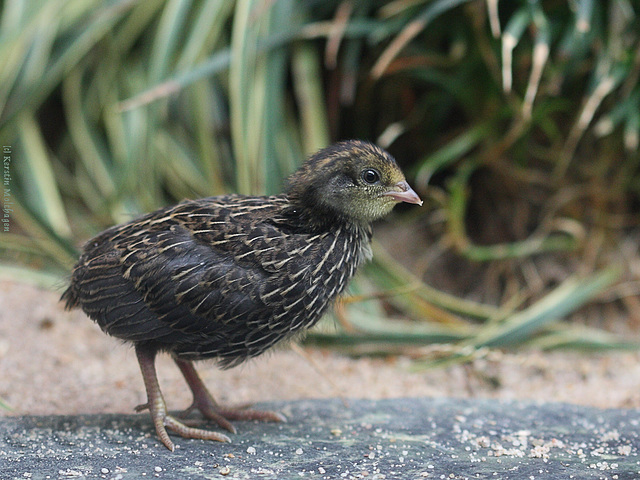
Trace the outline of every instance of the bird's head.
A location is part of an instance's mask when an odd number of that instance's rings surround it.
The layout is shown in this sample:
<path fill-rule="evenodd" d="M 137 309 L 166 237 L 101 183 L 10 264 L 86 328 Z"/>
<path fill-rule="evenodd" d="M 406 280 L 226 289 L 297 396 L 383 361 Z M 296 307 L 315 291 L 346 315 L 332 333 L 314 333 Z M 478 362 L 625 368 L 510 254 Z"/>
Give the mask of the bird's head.
<path fill-rule="evenodd" d="M 422 201 L 409 185 L 393 157 L 382 149 L 368 142 L 353 140 L 338 143 L 321 150 L 307 159 L 297 172 L 290 177 L 287 192 L 293 206 L 304 209 L 307 215 L 322 217 L 316 220 L 345 220 L 362 224 L 367 224 L 388 214 L 399 201 L 422 205 Z"/>

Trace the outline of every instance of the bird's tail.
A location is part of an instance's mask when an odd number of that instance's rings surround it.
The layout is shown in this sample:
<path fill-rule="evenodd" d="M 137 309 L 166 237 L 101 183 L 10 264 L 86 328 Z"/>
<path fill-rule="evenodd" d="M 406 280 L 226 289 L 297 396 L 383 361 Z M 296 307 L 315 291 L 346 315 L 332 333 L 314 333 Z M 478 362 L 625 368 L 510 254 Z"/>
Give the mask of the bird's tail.
<path fill-rule="evenodd" d="M 70 285 L 61 296 L 60 301 L 65 301 L 65 310 L 70 310 L 79 306 L 79 301 L 75 291 L 72 284 Z"/>

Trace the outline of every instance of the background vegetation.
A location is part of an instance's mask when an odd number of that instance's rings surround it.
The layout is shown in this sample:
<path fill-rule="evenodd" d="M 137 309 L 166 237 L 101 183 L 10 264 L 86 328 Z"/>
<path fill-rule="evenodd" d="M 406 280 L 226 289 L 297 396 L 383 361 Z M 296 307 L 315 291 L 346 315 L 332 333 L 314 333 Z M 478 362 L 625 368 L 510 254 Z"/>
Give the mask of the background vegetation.
<path fill-rule="evenodd" d="M 340 138 L 362 138 L 375 141 L 395 155 L 428 205 L 420 209 L 399 209 L 394 219 L 378 228 L 375 259 L 353 285 L 352 295 L 336 308 L 339 329 L 325 323 L 309 340 L 359 353 L 411 352 L 419 365 L 484 356 L 488 348 L 509 346 L 618 348 L 634 346 L 611 334 L 640 321 L 638 241 L 640 104 L 640 29 L 638 4 L 630 0 L 543 0 L 516 1 L 480 0 L 235 0 L 5 0 L 0 6 L 0 141 L 11 148 L 9 179 L 5 168 L 5 208 L 10 209 L 10 230 L 1 233 L 2 277 L 30 281 L 49 288 L 60 288 L 76 258 L 79 244 L 104 228 L 180 199 L 228 193 L 276 193 L 284 179 L 307 154 Z M 571 313 L 573 322 L 557 322 Z"/>

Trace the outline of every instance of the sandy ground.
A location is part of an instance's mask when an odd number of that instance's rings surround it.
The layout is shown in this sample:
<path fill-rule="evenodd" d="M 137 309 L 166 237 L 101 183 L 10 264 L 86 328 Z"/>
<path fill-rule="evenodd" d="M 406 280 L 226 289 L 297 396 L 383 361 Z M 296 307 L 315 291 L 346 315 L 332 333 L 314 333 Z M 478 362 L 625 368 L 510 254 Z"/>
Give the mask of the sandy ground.
<path fill-rule="evenodd" d="M 545 402 L 556 401 L 601 407 L 640 407 L 640 353 L 579 354 L 568 352 L 552 353 L 528 352 L 499 354 L 496 360 L 479 362 L 470 367 L 457 366 L 415 373 L 409 372 L 410 360 L 400 357 L 389 359 L 351 359 L 326 350 L 306 349 L 307 354 L 325 372 L 320 375 L 306 358 L 287 348 L 268 354 L 240 367 L 227 371 L 220 371 L 211 363 L 199 363 L 199 371 L 215 396 L 223 403 L 257 402 L 267 400 L 336 397 L 383 398 L 420 396 L 514 398 Z M 0 397 L 13 408 L 10 412 L 0 409 L 0 415 L 97 413 L 102 412 L 131 412 L 134 406 L 145 401 L 143 386 L 133 349 L 105 335 L 80 311 L 64 312 L 58 294 L 19 284 L 0 282 Z M 158 361 L 159 378 L 170 410 L 186 407 L 190 401 L 189 393 L 177 369 L 168 357 L 162 355 Z"/>

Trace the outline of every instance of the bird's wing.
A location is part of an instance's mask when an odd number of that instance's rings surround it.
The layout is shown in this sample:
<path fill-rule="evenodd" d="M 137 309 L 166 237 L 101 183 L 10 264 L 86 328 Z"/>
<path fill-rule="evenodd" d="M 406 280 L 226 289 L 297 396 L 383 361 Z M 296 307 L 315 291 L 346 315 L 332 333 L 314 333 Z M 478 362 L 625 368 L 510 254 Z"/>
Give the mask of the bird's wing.
<path fill-rule="evenodd" d="M 319 242 L 309 242 L 311 235 L 291 235 L 270 219 L 278 215 L 281 205 L 277 198 L 267 202 L 260 198 L 226 197 L 183 204 L 138 224 L 135 231 L 124 231 L 115 237 L 123 279 L 139 297 L 142 303 L 155 319 L 141 314 L 125 323 L 114 318 L 110 324 L 109 333 L 128 339 L 139 339 L 146 329 L 156 336 L 165 334 L 167 326 L 171 331 L 171 342 L 177 342 L 182 334 L 185 342 L 197 337 L 235 336 L 234 331 L 252 324 L 266 328 L 264 322 L 273 312 L 273 305 L 304 294 L 304 284 L 294 281 L 309 270 L 291 260 L 323 247 Z"/>

